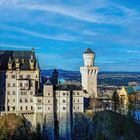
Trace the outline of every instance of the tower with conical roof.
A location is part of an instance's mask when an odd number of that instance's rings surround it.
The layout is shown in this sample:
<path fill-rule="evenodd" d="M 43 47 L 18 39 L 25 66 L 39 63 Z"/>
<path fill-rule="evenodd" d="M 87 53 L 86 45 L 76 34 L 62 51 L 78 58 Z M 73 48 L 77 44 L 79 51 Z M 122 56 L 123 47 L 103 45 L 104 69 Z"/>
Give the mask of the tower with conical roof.
<path fill-rule="evenodd" d="M 80 71 L 82 76 L 82 85 L 83 89 L 87 91 L 89 95 L 90 98 L 97 97 L 97 81 L 98 67 L 95 67 L 94 65 L 95 53 L 89 48 L 88 47 L 84 53 L 83 52 L 84 66 L 82 67 L 80 67 Z"/>
<path fill-rule="evenodd" d="M 52 81 L 54 85 L 57 85 L 58 83 L 58 72 L 55 68 L 52 74 Z"/>

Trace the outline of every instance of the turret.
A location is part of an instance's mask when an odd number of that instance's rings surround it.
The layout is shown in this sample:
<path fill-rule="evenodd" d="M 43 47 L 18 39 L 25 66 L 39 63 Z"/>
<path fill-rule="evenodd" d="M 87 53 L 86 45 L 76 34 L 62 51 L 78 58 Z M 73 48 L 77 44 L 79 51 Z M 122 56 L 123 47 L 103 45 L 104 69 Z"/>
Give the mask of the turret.
<path fill-rule="evenodd" d="M 84 53 L 83 52 L 84 65 L 85 66 L 94 66 L 95 53 L 89 48 L 88 47 Z"/>
<path fill-rule="evenodd" d="M 15 62 L 16 68 L 16 70 L 20 70 L 20 65 L 19 58 L 16 58 Z"/>
<path fill-rule="evenodd" d="M 55 68 L 52 74 L 52 80 L 54 85 L 57 85 L 58 83 L 58 72 Z"/>
<path fill-rule="evenodd" d="M 29 61 L 30 65 L 30 69 L 33 70 L 35 65 L 35 63 L 34 58 L 32 53 Z"/>
<path fill-rule="evenodd" d="M 9 57 L 8 64 L 8 70 L 11 70 L 12 68 L 12 61 L 11 57 Z"/>
<path fill-rule="evenodd" d="M 83 52 L 84 66 L 80 68 L 80 70 L 82 77 L 82 85 L 83 89 L 87 92 L 90 98 L 97 97 L 97 81 L 98 67 L 95 67 L 94 65 L 95 53 L 89 48 L 88 47 L 84 53 Z"/>

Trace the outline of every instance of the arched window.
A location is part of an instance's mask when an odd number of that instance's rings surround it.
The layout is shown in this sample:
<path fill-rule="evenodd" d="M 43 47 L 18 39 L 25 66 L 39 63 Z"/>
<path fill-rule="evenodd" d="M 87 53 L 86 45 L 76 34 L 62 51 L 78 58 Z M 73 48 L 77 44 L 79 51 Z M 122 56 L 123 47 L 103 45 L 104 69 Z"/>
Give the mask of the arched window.
<path fill-rule="evenodd" d="M 22 99 L 20 99 L 20 103 L 22 103 Z"/>
<path fill-rule="evenodd" d="M 33 110 L 33 106 L 31 106 L 31 110 Z"/>
<path fill-rule="evenodd" d="M 25 100 L 26 104 L 28 102 L 26 98 Z"/>
<path fill-rule="evenodd" d="M 33 99 L 31 97 L 30 102 L 33 102 Z"/>

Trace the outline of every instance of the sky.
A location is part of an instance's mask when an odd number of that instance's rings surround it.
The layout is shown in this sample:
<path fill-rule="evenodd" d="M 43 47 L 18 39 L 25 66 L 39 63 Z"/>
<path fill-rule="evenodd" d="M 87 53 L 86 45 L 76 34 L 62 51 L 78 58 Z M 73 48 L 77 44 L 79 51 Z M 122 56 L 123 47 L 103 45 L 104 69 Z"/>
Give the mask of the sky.
<path fill-rule="evenodd" d="M 95 65 L 98 66 L 100 71 L 140 71 L 140 0 L 0 0 L 0 50 L 30 50 L 35 47 L 35 52 L 38 57 L 41 69 L 51 69 L 55 68 L 59 69 L 79 71 L 79 67 L 83 65 L 83 59 L 82 55 L 86 48 L 91 48 L 96 54 Z"/>

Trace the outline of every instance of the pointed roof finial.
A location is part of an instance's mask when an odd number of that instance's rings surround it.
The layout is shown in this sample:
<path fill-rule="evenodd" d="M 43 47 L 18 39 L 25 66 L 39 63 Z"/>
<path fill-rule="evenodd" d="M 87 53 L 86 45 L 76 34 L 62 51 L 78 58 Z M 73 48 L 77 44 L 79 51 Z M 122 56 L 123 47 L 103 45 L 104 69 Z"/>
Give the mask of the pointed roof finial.
<path fill-rule="evenodd" d="M 58 74 L 58 72 L 56 68 L 55 68 L 53 72 L 53 74 L 56 73 Z"/>
<path fill-rule="evenodd" d="M 12 61 L 11 57 L 10 56 L 8 62 L 11 63 Z"/>
<path fill-rule="evenodd" d="M 34 50 L 34 46 L 32 49 L 32 52 L 34 52 L 35 48 Z"/>

